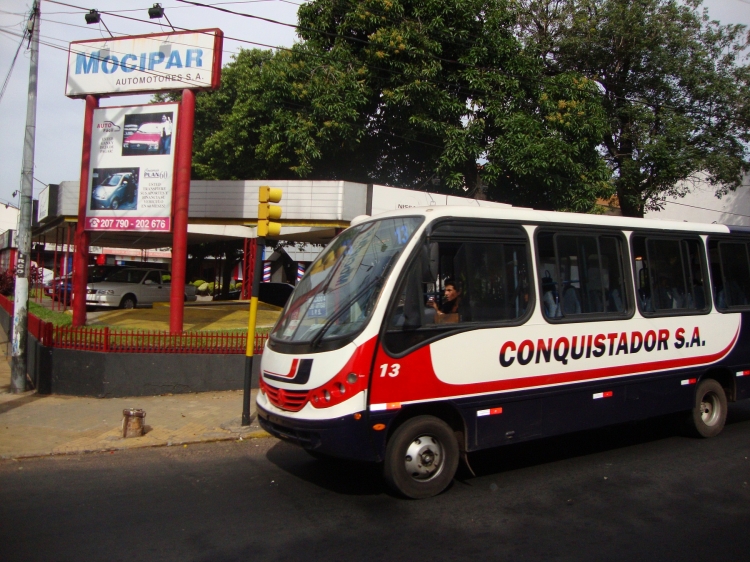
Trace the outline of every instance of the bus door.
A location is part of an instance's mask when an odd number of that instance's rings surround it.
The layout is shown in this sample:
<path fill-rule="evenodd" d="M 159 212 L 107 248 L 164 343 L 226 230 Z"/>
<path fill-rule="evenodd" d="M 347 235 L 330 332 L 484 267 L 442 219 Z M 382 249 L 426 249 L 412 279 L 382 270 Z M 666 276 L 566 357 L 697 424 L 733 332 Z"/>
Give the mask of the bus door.
<path fill-rule="evenodd" d="M 508 415 L 483 419 L 481 412 L 492 409 L 499 398 L 485 392 L 481 397 L 473 396 L 478 388 L 493 389 L 498 371 L 498 333 L 520 325 L 528 319 L 534 306 L 530 264 L 531 254 L 527 233 L 524 228 L 495 221 L 469 221 L 443 220 L 427 234 L 403 271 L 388 312 L 376 357 L 370 395 L 371 413 L 380 412 L 385 424 L 398 415 L 409 416 L 411 411 L 427 411 L 434 407 L 443 415 L 461 419 L 467 433 L 469 449 L 479 446 L 490 446 L 497 439 L 503 442 L 508 438 L 530 437 L 540 433 L 542 413 L 538 404 L 523 406 L 519 403 L 509 407 Z"/>

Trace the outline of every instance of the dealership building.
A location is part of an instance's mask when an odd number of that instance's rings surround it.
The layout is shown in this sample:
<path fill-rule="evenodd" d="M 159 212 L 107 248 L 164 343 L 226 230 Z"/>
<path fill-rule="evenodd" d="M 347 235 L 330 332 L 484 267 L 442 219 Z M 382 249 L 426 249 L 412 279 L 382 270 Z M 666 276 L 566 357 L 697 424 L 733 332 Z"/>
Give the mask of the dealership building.
<path fill-rule="evenodd" d="M 296 278 L 334 236 L 349 225 L 352 219 L 361 215 L 372 215 L 396 209 L 424 206 L 465 205 L 503 208 L 511 205 L 462 197 L 370 184 L 341 181 L 268 180 L 228 181 L 209 181 L 195 180 L 191 182 L 188 216 L 188 245 L 231 240 L 251 240 L 257 237 L 257 219 L 259 186 L 264 185 L 280 188 L 283 192 L 280 242 L 285 242 L 279 252 L 266 254 L 263 258 L 267 265 L 266 280 L 295 283 Z M 58 260 L 55 268 L 58 272 L 67 270 L 70 258 L 73 251 L 73 235 L 78 219 L 79 181 L 64 181 L 49 186 L 40 192 L 33 232 L 34 252 L 43 252 L 47 257 L 43 262 L 49 267 L 51 255 L 57 250 Z M 172 234 L 167 232 L 113 231 L 92 232 L 90 249 L 91 259 L 101 264 L 158 263 L 168 264 L 171 260 Z M 235 277 L 243 278 L 241 270 Z"/>

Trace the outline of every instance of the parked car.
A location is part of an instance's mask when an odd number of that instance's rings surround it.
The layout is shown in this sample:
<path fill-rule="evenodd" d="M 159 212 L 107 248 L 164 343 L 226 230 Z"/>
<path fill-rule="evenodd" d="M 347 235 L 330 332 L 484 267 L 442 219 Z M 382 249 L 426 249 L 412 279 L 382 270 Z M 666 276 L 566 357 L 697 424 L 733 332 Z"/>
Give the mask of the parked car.
<path fill-rule="evenodd" d="M 64 301 L 69 305 L 72 301 L 72 279 L 70 274 L 63 277 L 59 277 L 55 279 L 50 296 L 55 300 Z M 90 265 L 88 268 L 87 279 L 87 283 L 95 283 L 100 282 L 119 270 L 123 269 L 123 266 L 111 265 Z M 47 292 L 45 287 L 45 293 Z"/>
<path fill-rule="evenodd" d="M 137 181 L 132 172 L 124 172 L 114 174 L 106 179 L 92 191 L 92 209 L 110 209 L 115 210 L 119 208 L 122 203 L 130 202 L 134 202 L 137 192 Z"/>
<path fill-rule="evenodd" d="M 259 283 L 259 301 L 283 308 L 294 290 L 294 286 L 290 284 L 269 282 L 270 283 Z"/>
<path fill-rule="evenodd" d="M 162 140 L 162 133 L 164 128 L 161 123 L 153 122 L 141 124 L 137 131 L 133 134 L 124 139 L 123 145 L 123 149 L 138 151 L 143 151 L 148 153 L 159 154 Z"/>
<path fill-rule="evenodd" d="M 171 286 L 169 282 L 170 277 L 168 273 L 157 269 L 135 268 L 127 268 L 114 273 L 101 282 L 87 284 L 86 305 L 131 309 L 143 305 L 149 305 L 155 302 L 166 302 L 170 300 Z M 184 289 L 184 301 L 196 301 L 196 287 L 187 284 Z"/>
<path fill-rule="evenodd" d="M 295 287 L 286 283 L 268 282 L 259 284 L 259 295 L 258 300 L 262 302 L 283 308 Z M 226 296 L 218 295 L 214 296 L 214 300 L 238 300 L 241 295 L 241 290 L 229 291 Z"/>

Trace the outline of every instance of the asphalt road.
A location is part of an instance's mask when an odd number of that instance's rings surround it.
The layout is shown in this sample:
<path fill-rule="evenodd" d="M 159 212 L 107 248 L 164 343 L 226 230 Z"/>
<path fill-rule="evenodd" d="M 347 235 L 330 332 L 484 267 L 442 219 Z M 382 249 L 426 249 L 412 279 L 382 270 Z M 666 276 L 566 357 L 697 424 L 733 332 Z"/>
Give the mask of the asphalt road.
<path fill-rule="evenodd" d="M 444 494 L 428 500 L 412 501 L 397 498 L 385 490 L 376 467 L 346 463 L 327 463 L 310 459 L 305 452 L 272 439 L 17 461 L 0 462 L 0 560 L 86 561 L 91 560 L 269 561 L 470 560 L 515 560 L 628 561 L 683 560 L 749 561 L 750 552 L 750 403 L 731 405 L 729 424 L 719 437 L 703 441 L 682 436 L 669 420 L 661 419 L 500 448 L 470 457 L 477 477 L 465 473 Z"/>

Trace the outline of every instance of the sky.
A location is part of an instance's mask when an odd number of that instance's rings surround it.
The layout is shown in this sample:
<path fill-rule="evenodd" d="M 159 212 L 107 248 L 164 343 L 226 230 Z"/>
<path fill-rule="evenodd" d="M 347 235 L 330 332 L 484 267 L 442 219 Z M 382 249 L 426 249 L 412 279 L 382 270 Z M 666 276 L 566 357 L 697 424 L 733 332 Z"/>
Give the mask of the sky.
<path fill-rule="evenodd" d="M 80 172 L 84 101 L 67 98 L 64 94 L 68 44 L 72 41 L 108 37 L 106 26 L 114 35 L 170 32 L 166 20 L 149 20 L 147 10 L 154 2 L 149 0 L 70 0 L 42 0 L 42 14 L 39 64 L 34 183 L 34 198 L 46 184 L 78 179 Z M 0 101 L 0 203 L 18 204 L 18 197 L 13 195 L 20 187 L 23 145 L 27 107 L 29 70 L 29 53 L 25 42 L 19 53 L 4 95 Z M 223 60 L 225 65 L 241 47 L 252 48 L 246 41 L 285 47 L 291 46 L 296 40 L 295 30 L 286 26 L 224 13 L 211 8 L 190 6 L 173 0 L 161 0 L 166 16 L 175 27 L 193 29 L 220 27 L 225 34 Z M 0 0 L 0 85 L 5 80 L 20 41 L 20 35 L 32 4 L 31 0 Z M 292 24 L 296 23 L 296 11 L 303 0 L 200 0 L 204 3 Z M 750 0 L 703 0 L 711 18 L 724 23 L 740 23 L 750 26 Z M 148 103 L 150 95 L 111 98 L 100 101 L 100 106 L 109 106 Z M 110 13 L 102 15 L 103 24 L 86 25 L 84 14 L 91 8 Z"/>

